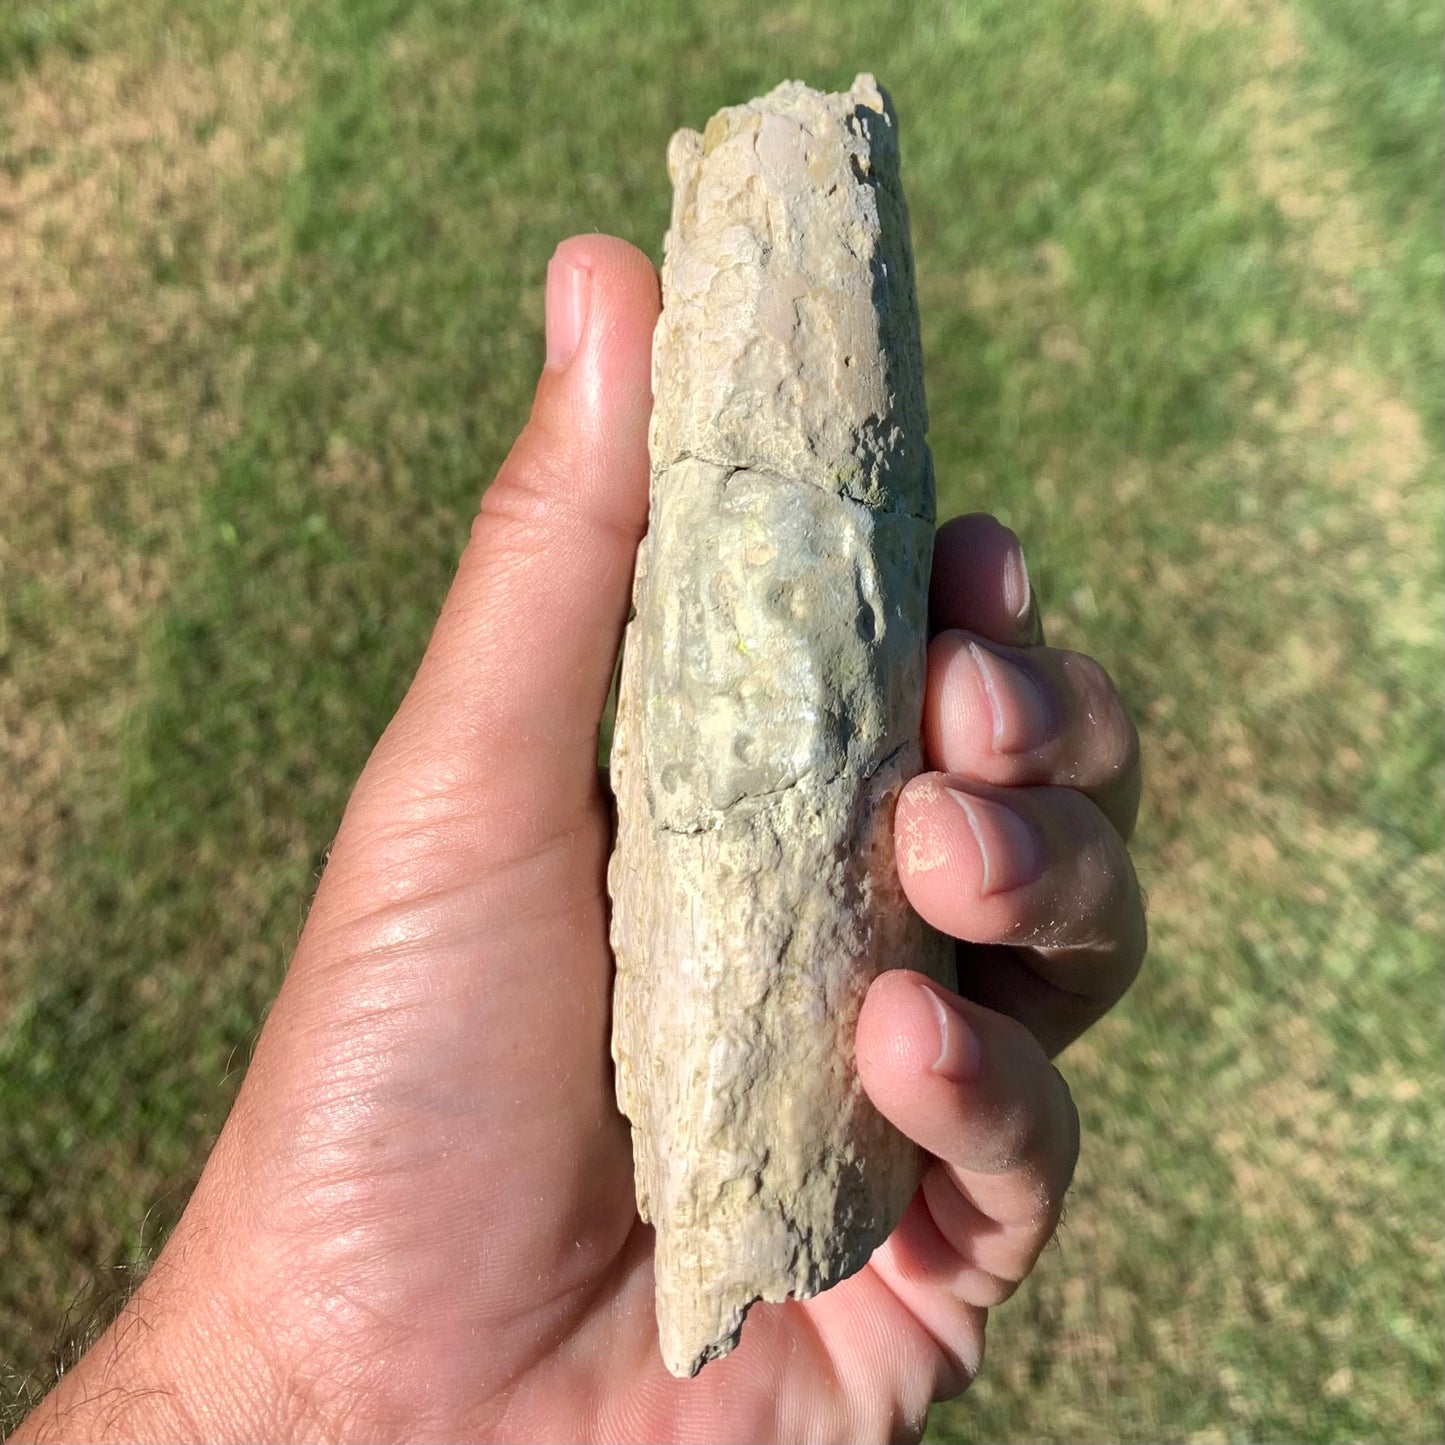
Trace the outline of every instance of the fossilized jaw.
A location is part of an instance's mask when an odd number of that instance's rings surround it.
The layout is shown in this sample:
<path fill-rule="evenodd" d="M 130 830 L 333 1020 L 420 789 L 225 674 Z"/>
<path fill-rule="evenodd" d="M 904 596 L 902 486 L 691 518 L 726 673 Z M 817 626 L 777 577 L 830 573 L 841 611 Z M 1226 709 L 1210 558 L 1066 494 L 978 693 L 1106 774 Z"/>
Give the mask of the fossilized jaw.
<path fill-rule="evenodd" d="M 872 1110 L 853 1069 L 853 1030 L 866 988 L 880 969 L 904 964 L 947 979 L 952 949 L 908 908 L 893 865 L 892 812 L 899 788 L 917 770 L 934 500 L 911 265 L 892 113 L 871 77 L 860 76 L 849 93 L 825 96 L 793 81 L 673 138 L 668 158 L 675 189 L 654 350 L 650 528 L 639 554 L 611 763 L 619 830 L 609 874 L 617 971 L 613 1042 L 619 1104 L 632 1122 L 638 1207 L 655 1224 L 658 1321 L 665 1363 L 684 1376 L 732 1348 L 752 1302 L 815 1294 L 862 1265 L 896 1220 L 917 1185 L 917 1151 Z"/>

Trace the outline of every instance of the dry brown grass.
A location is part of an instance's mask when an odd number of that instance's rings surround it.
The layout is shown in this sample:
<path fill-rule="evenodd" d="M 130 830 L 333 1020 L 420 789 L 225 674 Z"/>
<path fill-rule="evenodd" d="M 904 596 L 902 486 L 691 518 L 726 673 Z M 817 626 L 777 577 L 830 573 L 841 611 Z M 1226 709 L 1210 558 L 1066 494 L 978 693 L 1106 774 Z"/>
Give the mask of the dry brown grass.
<path fill-rule="evenodd" d="M 6 117 L 0 196 L 0 576 L 8 606 L 0 614 L 0 914 L 0 1010 L 13 1001 L 49 910 L 64 904 L 59 848 L 94 816 L 91 796 L 143 685 L 146 628 L 187 557 L 198 518 L 195 506 L 220 449 L 235 432 L 249 359 L 243 339 L 247 310 L 277 270 L 281 232 L 264 205 L 233 205 L 238 189 L 276 198 L 298 156 L 297 135 L 278 120 L 296 87 L 274 58 L 285 50 L 279 31 L 267 45 L 230 52 L 213 64 L 186 50 L 182 32 L 157 51 L 123 50 L 84 61 L 55 55 L 0 86 L 0 113 Z"/>
<path fill-rule="evenodd" d="M 85 60 L 54 54 L 0 85 L 0 515 L 0 992 L 0 1023 L 9 1022 L 57 934 L 91 903 L 72 863 L 80 849 L 103 847 L 126 782 L 117 768 L 123 735 L 148 695 L 148 646 L 171 589 L 196 556 L 197 504 L 239 422 L 250 359 L 245 339 L 249 315 L 280 267 L 280 192 L 299 154 L 295 126 L 286 119 L 296 84 L 278 59 L 284 38 L 208 59 L 177 25 L 162 45 L 110 50 Z M 96 1270 L 116 1249 L 110 1203 L 99 1196 L 24 1204 L 38 1219 L 7 1238 L 7 1279 L 0 1297 L 0 1357 L 18 1376 L 22 1395 L 41 1386 L 57 1321 L 99 1306 L 101 1319 L 126 1287 L 126 1271 Z M 102 1177 L 125 1181 L 134 1141 L 89 1139 L 84 1148 Z"/>

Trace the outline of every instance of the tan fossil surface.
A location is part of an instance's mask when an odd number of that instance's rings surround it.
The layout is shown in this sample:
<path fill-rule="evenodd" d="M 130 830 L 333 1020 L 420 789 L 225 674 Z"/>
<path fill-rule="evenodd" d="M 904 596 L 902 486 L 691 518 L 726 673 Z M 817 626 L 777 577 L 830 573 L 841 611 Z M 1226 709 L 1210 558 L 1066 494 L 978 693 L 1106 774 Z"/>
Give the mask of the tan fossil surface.
<path fill-rule="evenodd" d="M 918 1183 L 918 1152 L 877 1114 L 858 1085 L 852 1048 L 857 1015 L 871 979 L 893 965 L 951 978 L 952 948 L 909 908 L 895 872 L 891 818 L 899 789 L 921 766 L 919 743 L 934 502 L 911 255 L 893 109 L 870 75 L 842 94 L 823 94 L 794 81 L 673 137 L 667 158 L 675 192 L 662 278 L 664 308 L 654 337 L 650 528 L 639 554 L 611 762 L 619 826 L 609 873 L 617 970 L 613 1041 L 619 1104 L 632 1123 L 638 1207 L 656 1229 L 657 1310 L 664 1361 L 681 1376 L 732 1349 L 753 1302 L 814 1295 L 860 1267 L 896 1222 Z"/>

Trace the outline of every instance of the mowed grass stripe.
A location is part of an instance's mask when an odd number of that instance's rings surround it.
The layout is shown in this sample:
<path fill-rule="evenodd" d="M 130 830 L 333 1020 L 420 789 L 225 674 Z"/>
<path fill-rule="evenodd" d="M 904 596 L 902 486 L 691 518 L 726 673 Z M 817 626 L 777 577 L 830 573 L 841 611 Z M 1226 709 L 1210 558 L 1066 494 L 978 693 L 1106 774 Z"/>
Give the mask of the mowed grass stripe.
<path fill-rule="evenodd" d="M 277 203 L 295 155 L 285 121 L 294 79 L 279 61 L 278 7 L 249 3 L 234 12 L 248 43 L 225 46 L 223 29 L 157 4 L 21 7 L 0 29 L 0 248 L 6 282 L 0 300 L 0 582 L 0 913 L 0 1228 L 6 1268 L 0 1290 L 0 1385 L 20 1404 L 41 1382 L 51 1348 L 94 1303 L 125 1287 L 124 1262 L 173 1219 L 224 1106 L 214 1089 L 255 1012 L 238 999 L 200 1016 L 192 1005 L 206 992 L 198 935 L 181 936 L 170 903 L 184 891 L 185 856 L 166 856 L 149 819 L 126 814 L 136 726 L 153 694 L 154 641 L 172 599 L 192 578 L 203 494 L 243 412 L 249 320 L 278 267 Z"/>
<path fill-rule="evenodd" d="M 1125 677 L 1147 665 L 1162 684 L 1144 695 L 1146 756 L 1154 763 L 1140 865 L 1154 905 L 1155 960 L 1130 1006 L 1064 1062 L 1091 1108 L 1079 1207 L 1063 1236 L 1059 1294 L 1035 1289 L 995 1327 L 995 1372 L 939 1425 L 974 1438 L 1098 1438 L 1100 1419 L 1129 1438 L 1339 1438 L 1382 1431 L 1431 1438 L 1440 1379 L 1438 1180 L 1439 919 L 1438 526 L 1435 429 L 1401 399 L 1436 391 L 1434 362 L 1380 343 L 1390 315 L 1412 317 L 1419 277 L 1391 265 L 1396 246 L 1439 253 L 1433 233 L 1399 234 L 1385 225 L 1384 187 L 1351 193 L 1362 223 L 1346 278 L 1317 228 L 1334 218 L 1279 191 L 1280 181 L 1332 174 L 1350 158 L 1333 116 L 1298 115 L 1320 102 L 1304 83 L 1326 65 L 1287 30 L 1285 55 L 1266 44 L 1297 17 L 1279 5 L 1182 26 L 1177 6 L 1160 15 L 1156 51 L 1217 82 L 1193 163 L 1159 144 L 1155 159 L 1209 179 L 1274 264 L 1217 292 L 1175 341 L 1239 391 L 1224 446 L 1186 444 L 1156 462 L 1089 458 L 1087 474 L 1117 488 L 1105 528 L 1087 480 L 1071 468 L 1056 485 L 1093 541 L 1078 556 L 1115 562 L 1107 603 L 1085 594 L 1057 620 L 1067 638 L 1094 639 L 1120 625 Z M 1206 161 L 1208 137 L 1234 129 L 1238 148 Z M 1233 318 L 1232 343 L 1209 346 L 1215 310 Z M 1401 160 L 1430 191 L 1429 150 Z M 1260 118 L 1289 131 L 1262 153 Z M 1136 543 L 1133 512 L 1151 529 Z"/>

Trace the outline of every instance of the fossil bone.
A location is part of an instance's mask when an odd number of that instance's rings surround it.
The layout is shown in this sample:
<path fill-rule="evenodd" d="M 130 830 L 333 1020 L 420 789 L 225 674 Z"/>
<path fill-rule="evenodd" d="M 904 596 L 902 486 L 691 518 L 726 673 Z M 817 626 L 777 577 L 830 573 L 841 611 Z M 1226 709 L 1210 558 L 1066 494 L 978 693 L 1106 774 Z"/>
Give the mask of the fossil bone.
<path fill-rule="evenodd" d="M 918 1183 L 919 1152 L 877 1114 L 856 1079 L 854 1025 L 869 983 L 881 969 L 902 965 L 951 980 L 952 948 L 908 907 L 895 870 L 892 821 L 898 790 L 921 766 L 919 735 L 934 508 L 913 273 L 892 106 L 866 74 L 847 93 L 825 95 L 794 81 L 672 137 L 667 158 L 675 192 L 662 276 L 664 307 L 654 338 L 650 530 L 639 551 L 611 762 L 619 825 L 609 873 L 617 967 L 613 1043 L 619 1105 L 632 1123 L 638 1209 L 656 1228 L 656 1296 L 663 1357 L 672 1373 L 687 1376 L 734 1347 L 752 1302 L 814 1295 L 860 1267 L 897 1221 Z"/>

